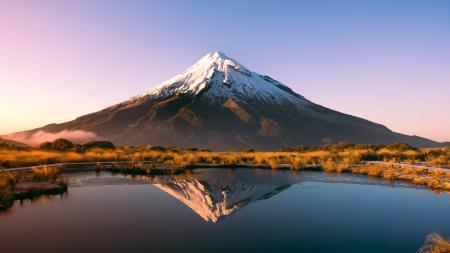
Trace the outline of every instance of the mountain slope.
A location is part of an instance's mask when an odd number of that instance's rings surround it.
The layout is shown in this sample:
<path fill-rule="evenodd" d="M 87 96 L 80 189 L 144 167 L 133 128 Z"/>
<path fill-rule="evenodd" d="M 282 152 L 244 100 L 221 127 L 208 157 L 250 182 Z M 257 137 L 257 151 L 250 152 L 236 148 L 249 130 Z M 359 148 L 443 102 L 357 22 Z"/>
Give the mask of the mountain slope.
<path fill-rule="evenodd" d="M 358 143 L 381 143 L 406 142 L 415 146 L 436 146 L 440 144 L 424 138 L 399 134 L 391 131 L 384 126 L 370 121 L 335 111 L 316 104 L 306 99 L 283 84 L 267 76 L 261 75 L 249 70 L 234 60 L 218 52 L 207 55 L 184 72 L 156 87 L 128 100 L 100 111 L 80 117 L 72 121 L 60 124 L 51 124 L 44 127 L 7 136 L 10 140 L 19 137 L 24 142 L 38 132 L 58 133 L 62 131 L 84 131 L 99 138 L 106 138 L 118 144 L 128 144 L 133 145 L 146 144 L 170 146 L 185 146 L 216 149 L 231 149 L 249 147 L 264 149 L 295 145 L 318 145 L 343 141 Z"/>
<path fill-rule="evenodd" d="M 19 148 L 25 148 L 29 147 L 29 146 L 23 143 L 11 140 L 4 139 L 0 138 L 0 148 Z"/>

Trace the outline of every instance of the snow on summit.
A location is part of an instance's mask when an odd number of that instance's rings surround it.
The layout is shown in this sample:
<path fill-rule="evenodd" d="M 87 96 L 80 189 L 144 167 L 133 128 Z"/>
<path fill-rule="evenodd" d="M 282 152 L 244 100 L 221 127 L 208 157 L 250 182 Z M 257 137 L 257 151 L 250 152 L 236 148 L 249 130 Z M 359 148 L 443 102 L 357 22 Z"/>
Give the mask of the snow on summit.
<path fill-rule="evenodd" d="M 208 54 L 202 58 L 196 63 L 180 74 L 172 78 L 158 86 L 146 92 L 139 97 L 148 97 L 151 99 L 163 99 L 175 95 L 188 94 L 197 95 L 201 92 L 201 97 L 213 103 L 222 103 L 230 98 L 244 102 L 252 102 L 281 103 L 287 102 L 296 103 L 304 103 L 308 101 L 281 83 L 269 77 L 251 71 L 233 59 L 220 52 L 214 52 Z"/>

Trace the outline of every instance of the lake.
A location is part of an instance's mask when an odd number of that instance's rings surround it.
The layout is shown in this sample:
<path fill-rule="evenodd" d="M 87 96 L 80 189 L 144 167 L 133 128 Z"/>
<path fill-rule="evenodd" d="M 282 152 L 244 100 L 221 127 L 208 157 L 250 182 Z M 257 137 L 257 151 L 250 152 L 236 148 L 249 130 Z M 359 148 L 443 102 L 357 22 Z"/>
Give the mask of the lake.
<path fill-rule="evenodd" d="M 305 172 L 235 169 L 200 169 L 173 176 L 141 177 L 117 175 L 107 172 L 86 172 L 70 173 L 62 175 L 69 185 L 68 193 L 60 196 L 42 197 L 32 201 L 15 202 L 11 209 L 0 215 L 0 252 L 223 252 L 397 252 L 416 252 L 428 234 L 436 232 L 445 237 L 450 237 L 450 195 L 446 193 L 437 194 L 424 188 L 397 182 L 393 183 L 364 176 L 332 174 L 320 172 Z"/>

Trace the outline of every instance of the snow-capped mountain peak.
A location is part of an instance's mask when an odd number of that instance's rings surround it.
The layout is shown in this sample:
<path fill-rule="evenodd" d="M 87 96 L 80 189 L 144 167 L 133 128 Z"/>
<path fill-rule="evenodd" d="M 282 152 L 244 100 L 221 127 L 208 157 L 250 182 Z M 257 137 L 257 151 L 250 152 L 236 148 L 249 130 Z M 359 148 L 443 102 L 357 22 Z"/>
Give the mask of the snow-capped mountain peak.
<path fill-rule="evenodd" d="M 240 73 L 246 75 L 251 75 L 251 72 L 244 67 L 235 60 L 226 56 L 224 53 L 220 52 L 214 52 L 206 55 L 190 68 L 186 71 L 189 71 L 194 68 L 198 67 L 202 68 L 213 69 L 217 71 L 224 72 L 228 72 L 228 69 L 231 68 Z"/>
<path fill-rule="evenodd" d="M 301 145 L 319 145 L 344 141 L 352 143 L 373 143 L 388 144 L 396 142 L 405 142 L 418 147 L 438 146 L 442 144 L 423 138 L 396 133 L 382 125 L 350 115 L 341 113 L 308 101 L 284 85 L 267 76 L 252 71 L 220 52 L 214 52 L 206 55 L 199 61 L 182 73 L 143 94 L 93 113 L 87 114 L 65 123 L 53 124 L 23 132 L 14 133 L 2 137 L 30 144 L 35 143 L 35 139 L 53 141 L 49 138 L 67 138 L 75 142 L 79 142 L 73 133 L 80 131 L 85 136 L 90 135 L 89 140 L 108 139 L 119 145 L 144 145 L 190 147 L 204 148 L 216 150 L 235 150 L 249 147 L 268 150 L 274 148 Z M 49 137 L 43 139 L 42 134 Z"/>
<path fill-rule="evenodd" d="M 233 59 L 220 52 L 215 52 L 207 54 L 196 63 L 180 74 L 172 78 L 158 86 L 146 92 L 138 97 L 145 97 L 161 99 L 176 95 L 185 94 L 197 95 L 201 92 L 203 98 L 210 102 L 221 103 L 231 98 L 243 102 L 251 102 L 282 103 L 288 102 L 295 103 L 304 103 L 308 101 L 294 92 L 289 88 L 281 83 L 269 77 L 251 71 Z"/>

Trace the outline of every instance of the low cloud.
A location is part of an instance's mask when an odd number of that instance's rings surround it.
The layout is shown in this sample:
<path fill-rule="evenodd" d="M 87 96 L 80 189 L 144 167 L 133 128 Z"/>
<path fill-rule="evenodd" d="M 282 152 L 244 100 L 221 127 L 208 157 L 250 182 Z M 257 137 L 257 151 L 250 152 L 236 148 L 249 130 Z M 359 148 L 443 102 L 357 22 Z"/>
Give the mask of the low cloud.
<path fill-rule="evenodd" d="M 16 133 L 4 136 L 4 138 L 20 142 L 25 143 L 29 145 L 37 145 L 47 141 L 53 141 L 59 138 L 64 138 L 76 143 L 81 143 L 93 140 L 100 139 L 99 136 L 92 132 L 85 131 L 81 130 L 64 130 L 56 133 L 52 133 L 41 130 L 33 134 L 27 133 Z"/>

